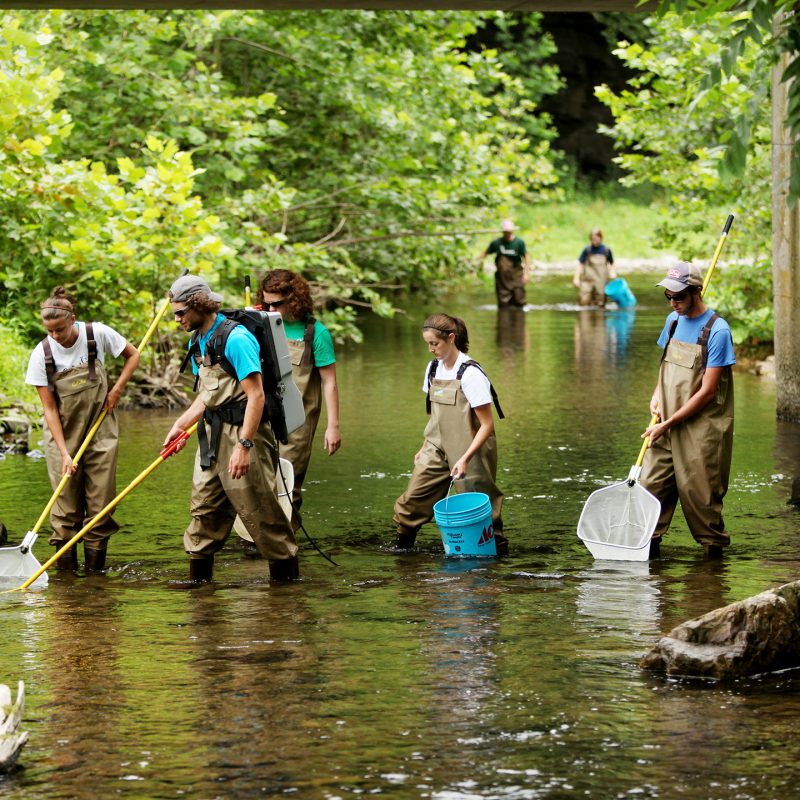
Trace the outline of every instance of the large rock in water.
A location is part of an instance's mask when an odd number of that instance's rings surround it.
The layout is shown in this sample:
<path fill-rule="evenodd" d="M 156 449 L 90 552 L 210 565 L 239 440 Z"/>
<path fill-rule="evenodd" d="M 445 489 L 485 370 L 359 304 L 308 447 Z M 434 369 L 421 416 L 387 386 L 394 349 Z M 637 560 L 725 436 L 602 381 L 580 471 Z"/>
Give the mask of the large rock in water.
<path fill-rule="evenodd" d="M 24 684 L 20 680 L 18 687 L 16 701 L 12 702 L 10 688 L 4 684 L 0 684 L 0 772 L 8 771 L 14 766 L 20 753 L 28 738 L 28 733 L 18 730 L 24 711 Z"/>
<path fill-rule="evenodd" d="M 800 580 L 712 611 L 698 618 L 684 623 L 659 640 L 655 647 L 641 659 L 640 666 L 645 669 L 661 671 L 673 676 L 693 676 L 722 680 L 768 672 L 800 665 Z"/>

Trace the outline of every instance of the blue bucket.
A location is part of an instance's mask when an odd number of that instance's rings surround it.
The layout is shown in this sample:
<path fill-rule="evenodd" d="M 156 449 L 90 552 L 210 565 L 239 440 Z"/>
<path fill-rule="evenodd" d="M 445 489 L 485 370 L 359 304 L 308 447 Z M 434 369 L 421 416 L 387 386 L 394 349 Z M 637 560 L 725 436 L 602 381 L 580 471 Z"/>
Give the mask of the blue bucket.
<path fill-rule="evenodd" d="M 616 303 L 621 308 L 626 308 L 636 305 L 637 301 L 636 298 L 629 287 L 625 279 L 621 278 L 616 278 L 607 284 L 604 291 L 606 296 Z"/>
<path fill-rule="evenodd" d="M 493 556 L 497 554 L 492 521 L 492 507 L 488 494 L 477 492 L 465 492 L 449 496 L 435 504 L 433 509 L 436 522 L 439 527 L 446 556 L 467 556 L 482 555 Z"/>

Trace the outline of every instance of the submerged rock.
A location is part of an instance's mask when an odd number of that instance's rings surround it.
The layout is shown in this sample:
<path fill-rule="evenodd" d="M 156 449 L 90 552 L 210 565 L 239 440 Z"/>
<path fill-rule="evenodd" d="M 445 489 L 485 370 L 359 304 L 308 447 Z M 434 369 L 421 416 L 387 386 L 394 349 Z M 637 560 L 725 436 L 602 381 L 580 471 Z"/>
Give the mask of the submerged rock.
<path fill-rule="evenodd" d="M 724 680 L 800 666 L 800 580 L 712 611 L 700 617 L 682 624 L 660 639 L 654 648 L 641 659 L 640 666 L 644 669 L 660 671 L 673 676 L 701 677 Z"/>
<path fill-rule="evenodd" d="M 22 749 L 28 738 L 28 732 L 17 731 L 24 712 L 24 683 L 19 681 L 16 701 L 12 703 L 10 690 L 8 686 L 0 683 L 0 772 L 7 771 L 13 768 Z"/>

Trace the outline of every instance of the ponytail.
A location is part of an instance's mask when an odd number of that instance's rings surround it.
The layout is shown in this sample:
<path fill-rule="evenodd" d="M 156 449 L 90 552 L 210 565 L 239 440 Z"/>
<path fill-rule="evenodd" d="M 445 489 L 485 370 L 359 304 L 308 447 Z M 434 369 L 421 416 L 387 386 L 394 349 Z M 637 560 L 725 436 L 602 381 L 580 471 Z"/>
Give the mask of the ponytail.
<path fill-rule="evenodd" d="M 455 335 L 454 343 L 458 350 L 463 353 L 467 353 L 469 349 L 469 344 L 468 333 L 466 325 L 461 318 L 455 317 L 442 313 L 438 313 L 430 316 L 426 319 L 422 327 L 423 331 L 428 329 L 440 334 L 439 338 L 444 339 L 451 333 Z"/>

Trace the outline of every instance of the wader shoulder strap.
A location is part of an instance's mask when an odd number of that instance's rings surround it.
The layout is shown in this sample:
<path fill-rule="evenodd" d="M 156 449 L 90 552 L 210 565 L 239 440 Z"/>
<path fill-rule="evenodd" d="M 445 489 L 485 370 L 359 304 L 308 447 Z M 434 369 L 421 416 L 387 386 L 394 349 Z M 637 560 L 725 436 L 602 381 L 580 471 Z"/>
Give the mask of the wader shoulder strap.
<path fill-rule="evenodd" d="M 51 346 L 50 346 L 47 336 L 42 341 L 42 346 L 44 355 L 45 367 L 48 388 L 53 394 L 57 396 L 55 381 L 56 368 Z"/>
<path fill-rule="evenodd" d="M 468 367 L 473 366 L 483 373 L 485 377 L 489 380 L 487 375 L 477 361 L 469 360 L 462 363 L 458 370 L 456 378 L 460 381 L 464 373 Z M 504 419 L 504 414 L 499 403 L 499 399 L 496 391 L 490 381 L 489 382 L 492 399 L 500 419 Z"/>
<path fill-rule="evenodd" d="M 430 362 L 427 377 L 428 389 L 426 399 L 426 412 L 429 416 L 431 413 L 431 402 L 430 395 L 431 383 L 434 378 L 439 363 L 437 358 Z"/>
<path fill-rule="evenodd" d="M 714 324 L 719 317 L 718 313 L 713 313 L 699 334 L 697 342 L 701 347 L 702 357 L 702 366 L 704 371 L 706 369 L 708 357 L 708 343 L 711 330 Z"/>
<path fill-rule="evenodd" d="M 198 343 L 199 335 L 198 331 L 194 331 L 190 339 L 190 343 L 186 353 L 181 363 L 179 371 L 180 373 L 184 372 L 190 361 L 199 350 L 199 345 Z M 193 390 L 195 393 L 197 390 L 199 379 L 199 375 L 196 375 Z"/>
<path fill-rule="evenodd" d="M 313 343 L 316 319 L 312 316 L 309 316 L 304 332 L 304 349 L 301 361 L 301 365 L 308 368 L 315 365 L 313 349 Z"/>
<path fill-rule="evenodd" d="M 674 335 L 678 322 L 677 317 L 671 324 L 668 333 L 668 338 L 666 343 L 663 349 L 661 357 L 661 361 L 663 362 L 670 342 Z"/>
<path fill-rule="evenodd" d="M 247 400 L 242 400 L 227 404 L 216 409 L 206 409 L 203 416 L 203 421 L 209 423 L 211 430 L 210 440 L 207 435 L 205 425 L 199 425 L 197 430 L 200 455 L 200 465 L 202 470 L 206 470 L 212 467 L 217 458 L 222 422 L 238 426 L 243 424 Z"/>
<path fill-rule="evenodd" d="M 96 372 L 97 347 L 97 343 L 94 337 L 93 323 L 87 323 L 86 326 L 87 345 L 88 355 L 88 371 L 90 381 L 96 382 L 98 380 Z"/>

